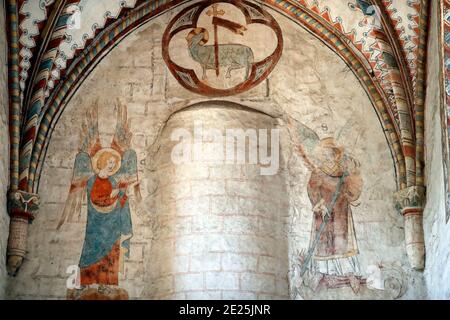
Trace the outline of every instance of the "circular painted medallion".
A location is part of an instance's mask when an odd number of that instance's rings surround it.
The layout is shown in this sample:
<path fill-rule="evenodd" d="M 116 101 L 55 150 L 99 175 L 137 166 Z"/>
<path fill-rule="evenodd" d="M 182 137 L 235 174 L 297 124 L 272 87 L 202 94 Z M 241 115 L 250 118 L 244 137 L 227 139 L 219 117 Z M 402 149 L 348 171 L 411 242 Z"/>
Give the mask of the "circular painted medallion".
<path fill-rule="evenodd" d="M 275 67 L 281 57 L 283 46 L 283 39 L 281 29 L 276 20 L 264 8 L 247 1 L 203 1 L 190 6 L 184 9 L 172 19 L 164 33 L 162 45 L 163 51 L 163 57 L 171 73 L 183 87 L 193 92 L 208 96 L 228 96 L 244 92 L 254 87 L 266 79 Z"/>

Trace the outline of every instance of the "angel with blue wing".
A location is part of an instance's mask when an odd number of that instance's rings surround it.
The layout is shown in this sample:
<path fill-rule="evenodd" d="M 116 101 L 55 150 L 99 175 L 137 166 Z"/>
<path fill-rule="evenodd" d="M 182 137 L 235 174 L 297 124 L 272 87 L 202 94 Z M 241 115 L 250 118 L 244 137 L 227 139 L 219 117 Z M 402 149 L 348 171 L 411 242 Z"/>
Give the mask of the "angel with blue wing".
<path fill-rule="evenodd" d="M 136 152 L 130 148 L 130 144 L 132 136 L 127 115 L 127 108 L 118 101 L 116 106 L 117 114 L 117 123 L 114 138 L 109 148 L 103 148 L 100 143 L 98 125 L 98 105 L 87 112 L 86 119 L 82 126 L 82 137 L 80 149 L 76 157 L 71 185 L 65 207 L 57 227 L 59 230 L 66 221 L 73 221 L 74 217 L 80 215 L 83 203 L 87 203 L 87 222 L 83 248 L 79 262 L 81 286 L 97 285 L 106 286 L 117 286 L 119 275 L 125 257 L 129 257 L 130 245 L 130 240 L 132 236 L 132 225 L 129 202 L 129 196 L 133 193 L 139 199 L 139 187 Z"/>

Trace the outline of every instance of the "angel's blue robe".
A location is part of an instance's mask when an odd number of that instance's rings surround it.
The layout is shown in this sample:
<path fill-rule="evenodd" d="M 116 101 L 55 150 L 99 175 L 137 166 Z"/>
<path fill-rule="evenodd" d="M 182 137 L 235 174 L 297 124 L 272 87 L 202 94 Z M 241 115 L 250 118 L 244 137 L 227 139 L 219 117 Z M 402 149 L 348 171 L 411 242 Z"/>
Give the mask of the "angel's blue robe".
<path fill-rule="evenodd" d="M 95 207 L 92 201 L 92 191 L 94 184 L 99 176 L 95 175 L 88 179 L 87 186 L 87 222 L 85 238 L 79 264 L 80 268 L 84 268 L 96 263 L 106 256 L 110 253 L 115 243 L 123 236 L 128 236 L 121 243 L 121 251 L 123 251 L 126 257 L 129 257 L 130 240 L 132 233 L 132 227 L 129 203 L 126 199 L 125 191 L 120 190 L 118 198 L 120 199 L 124 198 L 125 201 L 117 200 L 112 208 L 106 213 L 98 211 Z M 116 181 L 112 176 L 107 179 L 111 185 L 112 189 L 116 189 L 118 185 Z"/>

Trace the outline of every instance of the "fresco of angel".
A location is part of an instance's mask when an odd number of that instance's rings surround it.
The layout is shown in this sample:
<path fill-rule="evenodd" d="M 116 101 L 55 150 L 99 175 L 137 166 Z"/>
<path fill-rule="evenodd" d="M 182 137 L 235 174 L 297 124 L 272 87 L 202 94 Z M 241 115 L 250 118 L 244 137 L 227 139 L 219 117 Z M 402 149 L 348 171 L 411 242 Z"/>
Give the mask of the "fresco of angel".
<path fill-rule="evenodd" d="M 80 216 L 83 203 L 87 203 L 87 223 L 83 247 L 79 262 L 80 274 L 80 283 L 82 287 L 94 284 L 102 286 L 117 286 L 119 273 L 122 269 L 123 258 L 129 257 L 130 245 L 130 240 L 133 234 L 129 202 L 129 197 L 131 193 L 139 199 L 139 187 L 136 152 L 130 148 L 130 144 L 132 136 L 127 115 L 127 107 L 118 101 L 116 106 L 117 114 L 117 121 L 115 133 L 110 147 L 102 147 L 100 142 L 98 126 L 98 104 L 89 110 L 82 126 L 81 143 L 74 165 L 72 181 L 64 210 L 57 227 L 58 230 L 67 221 L 71 221 Z"/>
<path fill-rule="evenodd" d="M 354 287 L 362 283 L 360 266 L 357 258 L 359 253 L 351 207 L 356 205 L 362 191 L 363 183 L 360 171 L 360 164 L 346 152 L 344 148 L 338 145 L 333 137 L 328 137 L 321 140 L 317 133 L 300 122 L 290 119 L 288 126 L 292 134 L 292 139 L 297 152 L 305 161 L 311 172 L 307 187 L 307 191 L 312 207 L 313 215 L 312 228 L 309 247 L 305 255 L 300 259 L 302 263 L 300 277 L 309 277 L 316 282 L 314 286 L 318 286 L 320 281 L 332 281 L 336 285 L 348 284 Z"/>

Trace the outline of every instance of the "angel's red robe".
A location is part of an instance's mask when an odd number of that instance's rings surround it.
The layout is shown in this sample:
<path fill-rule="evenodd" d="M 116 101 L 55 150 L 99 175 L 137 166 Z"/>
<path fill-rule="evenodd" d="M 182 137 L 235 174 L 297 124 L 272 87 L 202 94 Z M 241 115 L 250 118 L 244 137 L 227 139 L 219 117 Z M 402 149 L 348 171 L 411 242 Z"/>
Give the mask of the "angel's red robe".
<path fill-rule="evenodd" d="M 350 204 L 358 199 L 361 193 L 362 187 L 362 181 L 359 174 L 351 174 L 344 178 L 342 186 L 337 195 L 336 201 L 330 213 L 330 219 L 326 227 L 321 235 L 315 251 L 314 260 L 323 260 L 347 258 L 358 254 L 358 250 L 354 228 L 352 213 Z M 320 170 L 315 170 L 311 175 L 308 186 L 308 194 L 313 207 L 323 199 L 324 204 L 327 208 L 331 208 L 332 199 L 336 192 L 341 177 L 329 175 Z M 314 218 L 311 238 L 311 242 L 315 239 L 318 231 L 323 221 L 323 216 L 319 213 L 314 213 Z"/>

